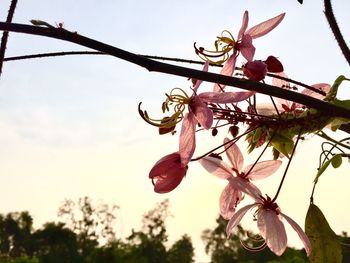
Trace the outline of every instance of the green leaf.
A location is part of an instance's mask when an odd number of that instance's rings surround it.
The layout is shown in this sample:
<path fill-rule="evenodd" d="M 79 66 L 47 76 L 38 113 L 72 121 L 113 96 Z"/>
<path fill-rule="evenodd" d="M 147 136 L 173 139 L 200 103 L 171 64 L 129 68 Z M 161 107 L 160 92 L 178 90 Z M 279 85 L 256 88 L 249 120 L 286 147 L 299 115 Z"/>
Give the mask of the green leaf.
<path fill-rule="evenodd" d="M 336 118 L 332 120 L 330 124 L 331 124 L 331 129 L 332 131 L 336 131 L 341 125 L 345 124 L 350 123 L 350 120 L 349 119 L 341 118 Z"/>
<path fill-rule="evenodd" d="M 336 235 L 330 227 L 328 223 L 321 210 L 314 204 L 310 204 L 306 217 L 305 226 L 305 231 L 310 241 L 311 245 L 311 253 L 309 257 L 310 262 L 317 263 L 331 262 L 334 263 L 342 263 L 342 252 L 341 245 Z"/>
<path fill-rule="evenodd" d="M 340 100 L 336 99 L 333 101 L 333 105 L 334 104 L 338 106 L 350 109 L 350 100 Z"/>
<path fill-rule="evenodd" d="M 334 168 L 336 168 L 340 167 L 340 166 L 342 163 L 342 156 L 339 154 L 337 154 L 333 156 L 331 160 L 331 163 Z"/>
<path fill-rule="evenodd" d="M 281 153 L 288 158 L 292 151 L 294 146 L 294 143 L 292 139 L 288 137 L 284 136 L 280 134 L 275 134 L 271 142 L 271 143 L 274 147 L 277 150 Z"/>
<path fill-rule="evenodd" d="M 324 163 L 319 169 L 315 179 L 314 182 L 317 183 L 319 178 L 328 167 L 331 163 L 334 168 L 338 168 L 341 164 L 342 162 L 342 158 L 340 154 L 336 154 L 331 157 L 333 158 L 331 158 L 325 162 Z"/>
<path fill-rule="evenodd" d="M 343 75 L 340 75 L 334 82 L 330 90 L 326 96 L 325 99 L 327 101 L 334 101 L 336 97 L 338 90 L 339 87 L 341 83 L 345 80 L 350 80 Z"/>

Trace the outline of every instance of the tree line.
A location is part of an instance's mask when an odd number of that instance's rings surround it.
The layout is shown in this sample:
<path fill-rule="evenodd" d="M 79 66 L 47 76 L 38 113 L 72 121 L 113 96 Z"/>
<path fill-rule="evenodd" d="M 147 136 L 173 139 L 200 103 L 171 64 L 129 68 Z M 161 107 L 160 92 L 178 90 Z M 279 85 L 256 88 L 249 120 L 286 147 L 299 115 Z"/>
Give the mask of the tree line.
<path fill-rule="evenodd" d="M 191 263 L 195 261 L 194 247 L 189 235 L 185 234 L 170 246 L 167 245 L 168 237 L 166 226 L 166 220 L 170 215 L 168 199 L 161 202 L 153 209 L 145 213 L 142 219 L 143 227 L 139 230 L 132 230 L 130 235 L 124 239 L 117 239 L 115 228 L 117 224 L 117 206 L 110 207 L 105 204 L 95 205 L 90 198 L 84 197 L 75 202 L 71 200 L 65 200 L 59 211 L 60 222 L 47 222 L 39 229 L 33 229 L 33 218 L 27 211 L 4 214 L 0 214 L 0 263 L 149 263 Z M 265 247 L 263 241 L 252 233 L 245 231 L 240 225 L 235 234 L 228 239 L 225 232 L 226 222 L 220 215 L 216 220 L 216 227 L 212 229 L 205 229 L 202 233 L 202 239 L 205 245 L 206 252 L 211 258 L 211 263 L 227 263 L 242 262 L 246 263 L 263 262 L 273 263 L 278 262 L 308 262 L 305 251 L 292 248 L 288 248 L 282 257 L 278 257 Z M 344 244 L 350 243 L 350 237 L 344 232 L 340 238 L 344 242 L 343 257 L 343 262 L 350 262 L 350 248 Z"/>

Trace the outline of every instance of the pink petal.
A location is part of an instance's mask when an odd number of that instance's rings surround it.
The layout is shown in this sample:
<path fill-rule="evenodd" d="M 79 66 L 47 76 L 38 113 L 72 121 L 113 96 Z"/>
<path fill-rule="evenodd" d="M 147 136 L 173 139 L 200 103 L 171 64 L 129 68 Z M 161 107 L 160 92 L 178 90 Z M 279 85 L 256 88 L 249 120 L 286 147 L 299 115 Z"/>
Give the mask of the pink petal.
<path fill-rule="evenodd" d="M 249 79 L 256 81 L 260 81 L 264 79 L 267 73 L 267 64 L 264 62 L 260 60 L 256 60 L 252 61 L 249 61 L 242 67 L 244 75 Z"/>
<path fill-rule="evenodd" d="M 318 99 L 323 99 L 325 96 L 319 93 L 313 91 L 309 89 L 305 88 L 302 92 L 302 94 L 306 95 L 311 96 Z M 311 85 L 313 87 L 319 90 L 324 92 L 326 94 L 328 93 L 331 87 L 329 84 L 323 83 L 320 83 Z"/>
<path fill-rule="evenodd" d="M 180 160 L 180 154 L 176 152 L 165 156 L 162 158 L 154 165 L 149 174 L 149 178 L 151 178 L 154 185 L 154 191 L 158 193 L 166 193 L 171 191 L 177 187 L 180 183 L 185 175 L 187 171 L 187 167 L 181 167 Z"/>
<path fill-rule="evenodd" d="M 220 197 L 220 212 L 221 216 L 225 219 L 230 219 L 234 213 L 237 205 L 240 201 L 242 198 L 242 192 L 236 189 L 233 184 L 229 183 L 224 189 Z"/>
<path fill-rule="evenodd" d="M 227 156 L 232 165 L 233 168 L 239 172 L 240 172 L 243 166 L 244 158 L 238 146 L 234 143 L 228 143 L 230 140 L 227 138 L 224 139 L 226 154 Z"/>
<path fill-rule="evenodd" d="M 208 129 L 212 126 L 213 120 L 213 113 L 209 107 L 202 101 L 200 97 L 196 96 L 194 96 L 191 101 L 190 106 L 190 108 L 194 114 L 197 120 L 203 127 L 203 128 Z"/>
<path fill-rule="evenodd" d="M 280 213 L 292 227 L 297 233 L 304 245 L 307 255 L 309 256 L 311 252 L 311 245 L 309 240 L 307 236 L 300 226 L 292 219 L 286 215 L 280 212 Z"/>
<path fill-rule="evenodd" d="M 272 85 L 286 89 L 290 89 L 290 83 L 287 81 L 272 77 Z M 290 107 L 291 109 L 293 102 L 283 99 L 279 98 L 275 99 L 282 105 L 286 105 L 289 109 Z M 275 74 L 285 78 L 288 78 L 288 76 L 283 72 Z"/>
<path fill-rule="evenodd" d="M 254 185 L 247 180 L 243 179 L 240 177 L 233 177 L 232 175 L 232 177 L 228 179 L 234 186 L 237 189 L 247 194 L 252 197 L 258 202 L 260 202 L 262 194 L 260 190 Z"/>
<path fill-rule="evenodd" d="M 265 35 L 275 28 L 283 19 L 285 15 L 285 13 L 282 13 L 282 14 L 258 24 L 259 25 L 254 26 L 246 31 L 245 34 L 248 34 L 254 39 L 262 36 Z"/>
<path fill-rule="evenodd" d="M 220 72 L 221 75 L 230 76 L 232 76 L 235 69 L 235 67 L 237 56 L 237 52 L 234 52 L 226 62 L 221 71 Z M 216 92 L 221 92 L 224 90 L 225 86 L 225 85 L 220 84 L 215 84 L 214 87 L 213 91 Z"/>
<path fill-rule="evenodd" d="M 232 177 L 233 177 L 231 168 L 228 166 L 221 160 L 217 158 L 211 157 L 204 157 L 199 160 L 199 163 L 210 173 L 222 179 L 228 179 Z"/>
<path fill-rule="evenodd" d="M 248 11 L 245 11 L 243 16 L 242 23 L 240 30 L 238 34 L 238 38 L 236 39 L 240 40 L 244 34 L 246 30 L 248 25 L 249 19 Z"/>
<path fill-rule="evenodd" d="M 239 102 L 247 99 L 256 93 L 252 92 L 248 91 L 250 92 L 204 92 L 199 94 L 198 97 L 200 97 L 202 101 L 210 103 L 216 103 L 220 104 L 233 103 Z"/>
<path fill-rule="evenodd" d="M 248 205 L 238 210 L 231 218 L 227 225 L 226 230 L 227 237 L 229 237 L 233 230 L 240 222 L 243 217 L 248 211 L 249 210 L 257 205 L 255 202 L 254 204 Z"/>
<path fill-rule="evenodd" d="M 197 122 L 193 113 L 191 112 L 186 114 L 182 122 L 182 126 L 180 136 L 179 149 L 179 153 L 181 157 L 181 164 L 184 168 L 189 163 L 194 153 L 196 145 L 195 140 L 195 129 Z"/>
<path fill-rule="evenodd" d="M 260 103 L 262 104 L 257 104 L 256 107 L 257 113 L 261 115 L 269 115 L 276 114 L 276 110 L 272 103 Z M 280 104 L 276 104 L 276 106 L 279 111 L 280 112 L 284 111 Z"/>
<path fill-rule="evenodd" d="M 244 58 L 248 61 L 252 61 L 255 53 L 255 48 L 252 43 L 252 39 L 250 35 L 246 34 L 247 35 L 243 35 L 241 44 L 240 42 L 239 45 L 239 50 Z"/>
<path fill-rule="evenodd" d="M 166 176 L 157 176 L 153 178 L 154 190 L 157 193 L 167 193 L 175 189 L 181 182 L 186 173 L 187 169 L 186 167 L 180 167 L 179 165 L 178 169 L 172 169 L 167 172 Z"/>
<path fill-rule="evenodd" d="M 256 164 L 250 173 L 249 172 L 248 178 L 252 180 L 257 180 L 265 178 L 271 175 L 276 172 L 282 163 L 280 160 L 271 160 L 269 161 L 263 161 Z M 245 166 L 244 173 L 248 173 L 252 166 L 253 165 L 250 165 L 246 167 Z"/>
<path fill-rule="evenodd" d="M 262 209 L 259 211 L 257 223 L 261 234 L 264 238 L 268 247 L 269 247 L 271 251 L 275 253 L 276 255 L 281 256 L 285 250 L 287 245 L 287 238 L 285 228 L 282 222 L 274 210 Z"/>
<path fill-rule="evenodd" d="M 159 160 L 156 163 L 152 168 L 149 174 L 150 179 L 151 178 L 160 174 L 165 173 L 171 168 L 179 164 L 180 156 L 178 152 L 174 152 L 174 153 L 167 155 L 163 157 Z"/>
<path fill-rule="evenodd" d="M 272 85 L 283 88 L 290 87 L 290 83 L 288 81 L 282 80 L 278 78 L 274 78 L 273 76 L 272 81 Z M 274 74 L 284 78 L 288 78 L 288 76 L 283 72 L 279 72 L 281 73 L 276 73 Z"/>
<path fill-rule="evenodd" d="M 193 91 L 196 93 L 198 89 L 198 88 L 201 84 L 203 81 L 198 79 L 198 81 L 197 79 L 193 88 Z M 205 63 L 202 71 L 207 72 L 208 70 L 209 65 L 209 61 L 206 61 Z"/>
<path fill-rule="evenodd" d="M 325 96 L 321 94 L 306 88 L 305 88 L 301 93 L 305 95 L 309 96 L 322 100 Z M 329 84 L 324 83 L 321 83 L 312 85 L 311 86 L 319 90 L 324 92 L 326 94 L 328 93 L 331 87 Z M 302 108 L 303 106 L 302 104 L 296 103 L 295 104 L 295 108 Z"/>

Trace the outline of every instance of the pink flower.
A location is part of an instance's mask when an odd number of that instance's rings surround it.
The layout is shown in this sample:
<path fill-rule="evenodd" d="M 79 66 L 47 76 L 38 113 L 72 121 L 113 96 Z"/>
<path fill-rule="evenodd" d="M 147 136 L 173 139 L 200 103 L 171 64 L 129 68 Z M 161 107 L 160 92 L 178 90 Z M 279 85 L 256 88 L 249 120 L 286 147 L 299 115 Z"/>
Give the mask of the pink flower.
<path fill-rule="evenodd" d="M 255 60 L 253 61 L 249 61 L 242 67 L 243 71 L 243 74 L 249 79 L 256 81 L 260 81 L 264 79 L 267 73 L 267 64 L 260 60 Z"/>
<path fill-rule="evenodd" d="M 249 79 L 256 81 L 260 81 L 264 79 L 268 72 L 278 73 L 283 71 L 283 66 L 281 62 L 276 58 L 272 56 L 269 56 L 265 61 L 257 60 L 252 61 L 248 61 L 247 63 L 242 66 L 243 74 Z"/>
<path fill-rule="evenodd" d="M 255 48 L 252 43 L 252 39 L 258 38 L 265 35 L 271 31 L 284 19 L 285 13 L 283 13 L 275 17 L 265 21 L 247 30 L 248 23 L 249 19 L 248 15 L 248 11 L 245 11 L 241 27 L 237 37 L 237 40 L 231 39 L 229 44 L 233 46 L 233 53 L 234 54 L 230 55 L 220 73 L 223 75 L 232 76 L 235 69 L 236 61 L 240 52 L 247 61 L 251 61 L 253 59 L 255 52 Z M 215 84 L 214 91 L 220 91 L 224 89 L 224 86 L 222 85 Z M 223 38 L 223 42 L 227 42 L 227 38 Z M 231 49 L 227 49 L 228 51 Z"/>
<path fill-rule="evenodd" d="M 158 161 L 152 168 L 149 174 L 149 178 L 151 179 L 154 186 L 154 191 L 158 193 L 166 193 L 171 191 L 179 185 L 183 178 L 186 174 L 188 167 L 184 167 L 181 165 L 180 156 L 178 152 L 173 153 L 165 156 Z"/>
<path fill-rule="evenodd" d="M 224 142 L 225 144 L 226 154 L 230 162 L 230 165 L 228 165 L 220 159 L 212 157 L 205 157 L 199 160 L 202 165 L 207 171 L 220 178 L 228 180 L 228 184 L 224 189 L 220 197 L 220 214 L 226 219 L 230 219 L 234 213 L 238 204 L 242 198 L 243 194 L 242 192 L 260 192 L 249 180 L 256 180 L 265 178 L 273 174 L 280 166 L 282 162 L 278 160 L 265 161 L 259 162 L 254 165 L 249 165 L 242 169 L 244 161 L 243 156 L 241 152 L 236 144 L 229 144 L 229 139 L 225 138 Z"/>
<path fill-rule="evenodd" d="M 267 198 L 262 197 L 262 196 L 260 191 L 253 192 L 248 193 L 255 199 L 255 203 L 244 207 L 238 210 L 231 218 L 227 225 L 226 229 L 227 237 L 231 234 L 234 228 L 238 225 L 245 214 L 254 207 L 258 207 L 254 214 L 256 217 L 257 225 L 261 235 L 272 252 L 279 256 L 283 254 L 287 246 L 287 237 L 284 225 L 282 221 L 283 217 L 290 225 L 296 231 L 304 245 L 307 255 L 310 255 L 311 250 L 311 246 L 310 242 L 308 238 L 300 226 L 292 219 L 286 215 L 282 213 L 280 209 L 276 203 L 267 196 Z"/>
<path fill-rule="evenodd" d="M 297 113 L 304 110 L 304 106 L 301 104 L 283 99 L 277 98 L 277 100 L 283 109 L 282 112 L 292 112 Z M 272 85 L 287 89 L 292 89 L 289 82 L 287 81 L 276 78 L 272 78 Z M 318 99 L 322 99 L 326 96 L 306 88 L 304 89 L 303 89 L 301 93 L 305 95 L 313 97 Z M 327 94 L 331 87 L 329 84 L 323 83 L 318 83 L 310 86 L 321 91 L 325 94 Z M 286 74 L 282 72 L 283 73 L 278 73 L 279 76 L 286 78 L 288 78 Z"/>
<path fill-rule="evenodd" d="M 180 136 L 179 151 L 181 158 L 181 164 L 184 168 L 188 164 L 192 157 L 194 153 L 196 145 L 195 138 L 196 126 L 198 122 L 204 129 L 210 129 L 212 125 L 213 121 L 213 114 L 212 110 L 208 107 L 207 103 L 215 103 L 219 104 L 234 103 L 247 99 L 255 93 L 253 92 L 227 92 L 223 93 L 213 92 L 207 92 L 201 93 L 197 95 L 197 91 L 199 87 L 202 82 L 201 80 L 196 80 L 193 89 L 194 92 L 190 99 L 188 103 L 188 113 L 183 117 Z M 206 62 L 204 66 L 203 71 L 208 71 L 208 62 Z"/>

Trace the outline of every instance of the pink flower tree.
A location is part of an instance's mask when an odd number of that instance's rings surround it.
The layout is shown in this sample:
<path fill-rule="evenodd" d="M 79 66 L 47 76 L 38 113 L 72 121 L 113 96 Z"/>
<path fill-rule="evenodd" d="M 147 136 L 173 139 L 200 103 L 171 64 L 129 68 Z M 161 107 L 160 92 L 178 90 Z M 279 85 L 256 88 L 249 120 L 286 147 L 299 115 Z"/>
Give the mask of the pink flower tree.
<path fill-rule="evenodd" d="M 198 160 L 207 171 L 219 178 L 227 180 L 227 185 L 220 196 L 219 209 L 221 214 L 228 222 L 226 231 L 228 236 L 232 235 L 234 229 L 248 211 L 253 210 L 258 229 L 266 244 L 276 255 L 281 256 L 287 247 L 287 236 L 283 221 L 287 221 L 299 236 L 311 261 L 316 262 L 342 262 L 340 244 L 338 238 L 330 228 L 323 214 L 314 204 L 314 194 L 316 185 L 328 167 L 338 168 L 342 163 L 343 158 L 350 158 L 349 138 L 338 140 L 326 134 L 322 129 L 331 125 L 333 132 L 340 128 L 350 134 L 350 101 L 338 98 L 338 89 L 343 82 L 350 79 L 341 75 L 330 85 L 323 83 L 308 85 L 288 78 L 284 73 L 284 67 L 277 57 L 271 55 L 265 60 L 254 59 L 256 49 L 252 40 L 266 35 L 279 25 L 285 16 L 285 12 L 248 29 L 249 16 L 248 11 L 244 12 L 241 26 L 236 38 L 228 31 L 224 30 L 214 43 L 215 50 L 211 51 L 195 45 L 195 52 L 205 63 L 202 71 L 161 63 L 142 55 L 137 55 L 83 36 L 74 31 L 67 31 L 60 22 L 57 27 L 41 20 L 31 20 L 32 25 L 24 25 L 11 23 L 17 1 L 12 1 L 6 22 L 0 22 L 0 30 L 5 31 L 0 46 L 0 74 L 5 54 L 8 32 L 18 32 L 49 37 L 71 42 L 143 66 L 149 70 L 186 77 L 192 80 L 191 95 L 179 88 L 172 89 L 161 106 L 163 114 L 173 113 L 160 119 L 151 119 L 146 111 L 141 110 L 141 102 L 139 106 L 140 116 L 148 123 L 158 128 L 160 134 L 175 133 L 176 126 L 181 122 L 178 150 L 163 157 L 154 164 L 149 173 L 155 192 L 164 194 L 174 190 L 187 174 L 189 163 Z M 282 212 L 276 201 L 283 185 L 299 141 L 307 134 L 319 135 L 327 142 L 322 144 L 319 164 L 312 189 L 309 211 L 306 216 L 305 231 L 293 220 Z M 262 180 L 271 175 L 281 166 L 282 161 L 287 163 L 274 198 L 264 197 L 261 192 L 251 181 Z M 194 158 L 198 137 L 197 132 L 209 130 L 214 137 L 219 134 L 219 130 L 226 129 L 224 142 L 205 153 Z M 350 51 L 342 35 L 335 18 L 330 0 L 324 0 L 325 14 L 337 42 L 346 60 L 350 65 Z M 243 167 L 244 157 L 236 143 L 243 138 L 248 142 L 248 154 L 261 146 L 266 146 L 253 164 Z M 261 108 L 260 97 L 257 93 L 268 95 L 271 102 L 267 110 Z M 197 92 L 203 81 L 214 83 L 213 91 Z M 239 208 L 240 202 L 244 194 L 253 198 L 254 203 Z M 259 161 L 271 145 L 273 156 L 266 161 Z M 209 64 L 222 67 L 219 75 L 209 72 Z M 226 85 L 247 90 L 234 92 L 225 90 Z M 237 60 L 241 54 L 245 60 L 241 68 L 236 68 Z M 229 162 L 223 162 L 220 156 L 225 152 Z M 28 57 L 40 57 L 45 55 L 40 54 Z M 298 87 L 305 87 L 300 93 Z M 268 82 L 267 77 L 272 77 L 272 81 Z"/>

